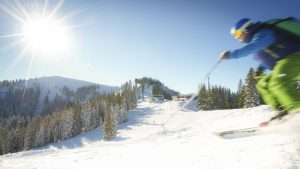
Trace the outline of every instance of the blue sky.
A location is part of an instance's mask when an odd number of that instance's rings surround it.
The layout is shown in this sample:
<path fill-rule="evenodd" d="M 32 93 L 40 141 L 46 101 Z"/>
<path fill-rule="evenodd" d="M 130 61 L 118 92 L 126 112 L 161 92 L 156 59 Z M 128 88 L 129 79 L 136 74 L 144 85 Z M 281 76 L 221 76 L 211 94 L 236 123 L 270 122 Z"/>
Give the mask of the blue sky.
<path fill-rule="evenodd" d="M 63 16 L 83 6 L 88 7 L 88 9 L 66 20 L 64 24 L 69 25 L 85 25 L 70 30 L 72 45 L 65 56 L 61 56 L 59 60 L 41 59 L 37 56 L 33 63 L 28 77 L 55 76 L 61 76 L 95 82 L 110 85 L 120 85 L 126 81 L 145 76 L 152 77 L 160 80 L 169 87 L 184 93 L 196 92 L 201 81 L 218 60 L 219 53 L 223 51 L 238 48 L 244 46 L 230 36 L 230 27 L 238 20 L 245 17 L 251 18 L 256 21 L 293 16 L 300 18 L 299 6 L 300 1 L 294 0 L 228 0 L 224 1 L 204 0 L 107 0 L 85 0 L 69 0 L 64 3 L 57 13 L 58 18 Z M 239 79 L 244 79 L 250 67 L 255 67 L 259 64 L 250 57 L 222 62 L 215 70 L 211 76 L 211 83 L 224 86 L 236 90 Z M 30 57 L 26 55 L 9 74 L 3 73 L 0 80 L 27 78 Z M 19 31 L 20 24 L 4 12 L 0 12 L 0 22 L 5 24 L 0 24 L 0 35 Z M 22 49 L 21 45 L 0 53 L 0 72 L 5 72 Z M 37 3 L 33 1 L 27 1 L 24 7 L 29 13 Z M 0 39 L 0 46 L 4 45 L 16 39 Z M 48 5 L 49 9 L 55 5 L 58 1 L 50 1 Z M 4 1 L 0 2 L 7 5 Z"/>

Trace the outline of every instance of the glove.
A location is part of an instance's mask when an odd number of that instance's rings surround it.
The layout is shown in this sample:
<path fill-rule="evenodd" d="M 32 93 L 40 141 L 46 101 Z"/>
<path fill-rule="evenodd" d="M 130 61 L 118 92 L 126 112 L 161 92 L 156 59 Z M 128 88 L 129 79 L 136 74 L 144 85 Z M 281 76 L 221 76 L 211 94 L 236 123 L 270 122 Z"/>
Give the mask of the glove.
<path fill-rule="evenodd" d="M 228 51 L 223 52 L 221 53 L 219 58 L 222 60 L 224 60 L 228 59 L 230 52 Z"/>
<path fill-rule="evenodd" d="M 258 67 L 255 72 L 255 78 L 257 79 L 261 79 L 264 75 L 264 68 L 260 67 Z"/>
<path fill-rule="evenodd" d="M 269 125 L 269 122 L 267 121 L 265 122 L 263 122 L 259 124 L 259 127 L 262 127 L 260 128 L 265 127 Z"/>

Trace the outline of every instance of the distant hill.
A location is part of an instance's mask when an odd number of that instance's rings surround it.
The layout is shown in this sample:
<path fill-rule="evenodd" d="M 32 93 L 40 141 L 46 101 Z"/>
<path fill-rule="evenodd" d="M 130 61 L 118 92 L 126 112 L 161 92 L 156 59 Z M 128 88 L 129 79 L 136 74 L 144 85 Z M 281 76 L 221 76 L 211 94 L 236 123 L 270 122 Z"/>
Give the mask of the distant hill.
<path fill-rule="evenodd" d="M 63 91 L 64 87 L 66 87 L 70 90 L 74 92 L 83 87 L 94 86 L 95 86 L 96 90 L 95 91 L 101 94 L 102 93 L 108 93 L 116 91 L 118 91 L 120 88 L 116 86 L 111 86 L 94 83 L 85 81 L 68 78 L 56 76 L 51 76 L 47 77 L 44 77 L 32 79 L 29 79 L 27 85 L 28 88 L 37 85 L 40 87 L 41 93 L 41 97 L 44 98 L 48 93 L 49 99 L 49 100 L 53 100 L 57 93 L 59 95 L 64 95 Z"/>
<path fill-rule="evenodd" d="M 66 107 L 71 106 L 77 101 L 83 103 L 102 94 L 105 94 L 113 92 L 120 91 L 120 88 L 116 86 L 110 86 L 79 80 L 55 76 L 51 76 L 49 77 L 43 77 L 26 80 L 4 81 L 0 81 L 0 119 L 18 115 L 25 116 L 33 116 L 41 114 L 50 114 L 62 110 Z M 134 84 L 130 84 L 135 86 L 137 99 L 141 99 L 148 96 L 164 96 L 165 99 L 171 100 L 173 96 L 177 96 L 179 93 L 169 88 L 158 80 L 147 77 L 135 79 Z"/>
<path fill-rule="evenodd" d="M 159 80 L 148 77 L 142 77 L 144 78 L 139 78 L 135 79 L 135 83 L 138 88 L 137 92 L 138 98 L 141 98 L 149 96 L 164 96 L 165 99 L 171 100 L 172 98 L 172 96 L 176 96 L 180 93 L 174 90 L 169 88 L 166 86 L 160 81 Z"/>
<path fill-rule="evenodd" d="M 0 117 L 6 117 L 14 115 L 34 115 L 42 113 L 50 113 L 53 111 L 58 111 L 62 109 L 67 105 L 77 100 L 81 102 L 85 102 L 89 99 L 96 97 L 98 94 L 109 93 L 120 90 L 120 88 L 116 86 L 110 86 L 79 80 L 67 78 L 56 76 L 52 76 L 48 77 L 43 77 L 32 79 L 27 80 L 5 81 L 0 82 Z"/>

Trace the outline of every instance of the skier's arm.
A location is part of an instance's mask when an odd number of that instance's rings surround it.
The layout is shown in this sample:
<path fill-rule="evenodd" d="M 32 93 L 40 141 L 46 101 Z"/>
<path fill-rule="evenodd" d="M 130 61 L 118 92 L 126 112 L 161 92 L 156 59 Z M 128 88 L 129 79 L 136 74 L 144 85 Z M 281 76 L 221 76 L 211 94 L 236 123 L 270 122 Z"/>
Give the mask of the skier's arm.
<path fill-rule="evenodd" d="M 249 43 L 245 46 L 239 49 L 233 50 L 228 52 L 228 59 L 235 59 L 247 56 L 248 55 L 254 53 L 256 53 L 266 48 L 275 42 L 276 42 L 276 37 L 274 32 L 268 29 L 263 29 L 256 33 L 250 43 Z"/>

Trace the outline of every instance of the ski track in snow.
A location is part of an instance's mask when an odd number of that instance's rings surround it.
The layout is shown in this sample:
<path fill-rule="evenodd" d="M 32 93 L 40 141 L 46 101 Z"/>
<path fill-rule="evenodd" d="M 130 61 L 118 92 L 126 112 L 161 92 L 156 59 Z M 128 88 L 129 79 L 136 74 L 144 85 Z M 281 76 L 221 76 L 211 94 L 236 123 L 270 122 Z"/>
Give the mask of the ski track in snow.
<path fill-rule="evenodd" d="M 92 131 L 81 134 L 71 139 L 47 145 L 45 147 L 33 150 L 0 156 L 0 168 L 8 169 L 23 168 L 21 169 L 50 168 L 108 168 L 115 169 L 119 168 L 140 169 L 140 168 L 147 169 L 168 168 L 177 169 L 223 169 L 295 169 L 300 168 L 300 115 L 295 115 L 285 123 L 266 129 L 263 134 L 248 137 L 232 139 L 223 139 L 211 133 L 213 132 L 248 127 L 252 127 L 274 115 L 270 108 L 266 106 L 244 109 L 205 111 L 180 110 L 180 106 L 184 104 L 183 102 L 174 101 L 158 103 L 140 102 L 136 111 L 129 112 L 129 121 L 118 126 L 118 136 L 112 141 L 108 142 L 102 141 L 102 131 L 100 127 Z M 162 125 L 167 119 L 168 121 L 163 128 Z"/>

